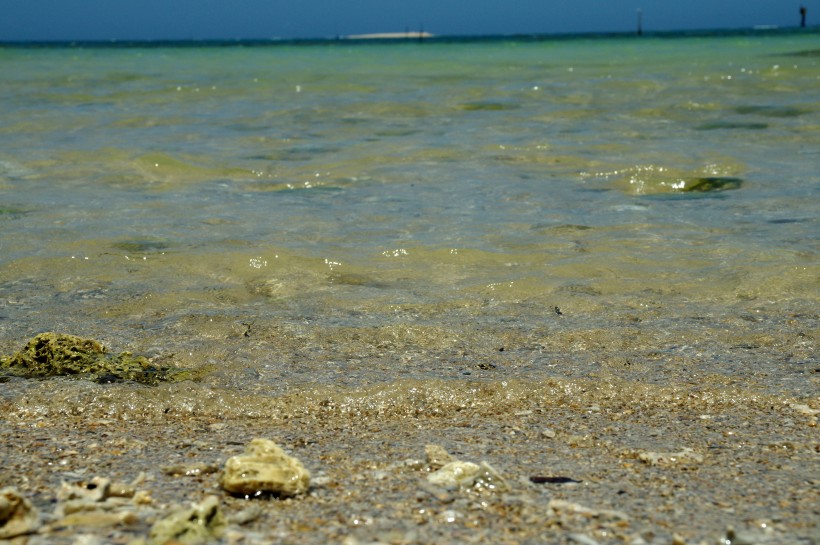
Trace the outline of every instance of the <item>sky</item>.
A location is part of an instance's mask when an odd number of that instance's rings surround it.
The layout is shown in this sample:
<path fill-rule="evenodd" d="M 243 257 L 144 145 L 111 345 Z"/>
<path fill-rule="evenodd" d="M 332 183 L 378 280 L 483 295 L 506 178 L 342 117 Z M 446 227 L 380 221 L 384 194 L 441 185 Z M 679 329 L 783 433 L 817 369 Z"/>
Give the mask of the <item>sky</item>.
<path fill-rule="evenodd" d="M 399 32 L 422 29 L 437 35 L 467 35 L 594 32 L 630 32 L 635 30 L 640 8 L 645 31 L 752 27 L 758 25 L 797 26 L 800 20 L 799 9 L 802 4 L 808 11 L 807 21 L 810 26 L 820 22 L 820 0 L 624 0 L 1 0 L 0 41 L 81 40 L 142 40 L 320 38 L 380 32 Z"/>

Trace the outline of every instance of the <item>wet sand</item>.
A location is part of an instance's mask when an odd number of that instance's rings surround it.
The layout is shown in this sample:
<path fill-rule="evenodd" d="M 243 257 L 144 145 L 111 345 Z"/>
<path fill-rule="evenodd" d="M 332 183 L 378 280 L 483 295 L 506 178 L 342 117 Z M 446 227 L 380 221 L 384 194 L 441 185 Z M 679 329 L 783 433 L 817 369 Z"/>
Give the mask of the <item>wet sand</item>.
<path fill-rule="evenodd" d="M 7 389 L 0 422 L 0 483 L 15 487 L 42 511 L 46 524 L 28 543 L 76 543 L 77 535 L 96 536 L 89 543 L 125 543 L 147 536 L 150 526 L 173 505 L 199 501 L 214 493 L 231 525 L 220 542 L 247 543 L 635 543 L 729 543 L 798 543 L 818 542 L 818 449 L 815 408 L 756 391 L 739 382 L 668 387 L 635 382 L 552 378 L 532 381 L 395 383 L 367 388 L 302 390 L 267 400 L 203 386 L 186 398 L 178 384 L 174 402 L 162 409 L 160 389 L 126 384 L 99 385 L 57 380 L 27 385 L 28 394 L 11 400 Z M 309 468 L 314 481 L 308 494 L 290 499 L 264 498 L 248 500 L 231 497 L 219 488 L 219 473 L 173 477 L 160 468 L 167 466 L 220 466 L 255 436 L 273 439 Z M 86 482 L 96 475 L 127 483 L 138 479 L 137 488 L 150 492 L 150 502 L 127 507 L 137 515 L 126 523 L 79 527 L 50 517 L 61 482 Z M 448 489 L 429 484 L 425 445 L 438 444 L 459 460 L 489 463 L 506 480 L 507 490 Z M 46 390 L 50 390 L 60 411 L 44 411 Z M 77 405 L 72 412 L 61 404 L 71 397 Z M 213 404 L 196 404 L 208 390 Z"/>

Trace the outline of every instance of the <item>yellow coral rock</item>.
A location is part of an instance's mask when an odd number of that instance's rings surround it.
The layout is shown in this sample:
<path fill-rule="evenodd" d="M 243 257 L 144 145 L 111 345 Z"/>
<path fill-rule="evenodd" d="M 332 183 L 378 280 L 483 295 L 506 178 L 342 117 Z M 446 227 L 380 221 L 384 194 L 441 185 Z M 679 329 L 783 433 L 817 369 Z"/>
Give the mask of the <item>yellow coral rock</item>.
<path fill-rule="evenodd" d="M 288 455 L 272 440 L 258 438 L 251 441 L 243 454 L 232 457 L 227 460 L 221 481 L 222 488 L 232 494 L 250 497 L 268 494 L 289 497 L 301 494 L 308 490 L 310 483 L 310 475 L 299 460 Z"/>

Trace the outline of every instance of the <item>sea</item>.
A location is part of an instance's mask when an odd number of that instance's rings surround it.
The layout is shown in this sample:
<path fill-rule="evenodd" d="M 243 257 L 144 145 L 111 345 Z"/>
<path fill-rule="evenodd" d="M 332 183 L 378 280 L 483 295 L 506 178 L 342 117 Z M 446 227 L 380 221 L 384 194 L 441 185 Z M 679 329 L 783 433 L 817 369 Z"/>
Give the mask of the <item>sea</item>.
<path fill-rule="evenodd" d="M 112 353 L 126 352 L 200 372 L 198 380 L 170 388 L 155 409 L 184 398 L 184 408 L 261 415 L 278 397 L 309 392 L 358 392 L 372 403 L 421 403 L 413 392 L 436 389 L 440 403 L 465 383 L 491 391 L 555 379 L 565 385 L 599 383 L 746 392 L 803 402 L 816 394 L 820 367 L 813 350 L 818 324 L 818 199 L 820 188 L 820 33 L 810 29 L 646 34 L 373 40 L 0 44 L 0 354 L 11 355 L 38 333 L 57 332 L 98 340 Z M 3 398 L 72 412 L 93 405 L 106 387 L 130 392 L 120 411 L 152 411 L 155 387 L 70 380 L 47 382 L 5 377 Z"/>

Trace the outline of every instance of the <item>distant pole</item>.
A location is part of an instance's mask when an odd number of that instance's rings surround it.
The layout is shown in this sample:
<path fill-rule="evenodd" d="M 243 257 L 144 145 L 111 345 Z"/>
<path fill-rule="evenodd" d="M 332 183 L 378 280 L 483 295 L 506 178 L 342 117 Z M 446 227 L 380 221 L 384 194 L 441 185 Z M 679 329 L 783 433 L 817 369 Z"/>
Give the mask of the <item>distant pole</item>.
<path fill-rule="evenodd" d="M 801 28 L 805 28 L 806 24 L 806 19 L 807 9 L 805 6 L 801 6 L 799 12 L 800 10 L 801 20 Z"/>
<path fill-rule="evenodd" d="M 639 36 L 643 35 L 642 24 L 642 9 L 638 7 L 637 12 L 637 35 Z"/>

